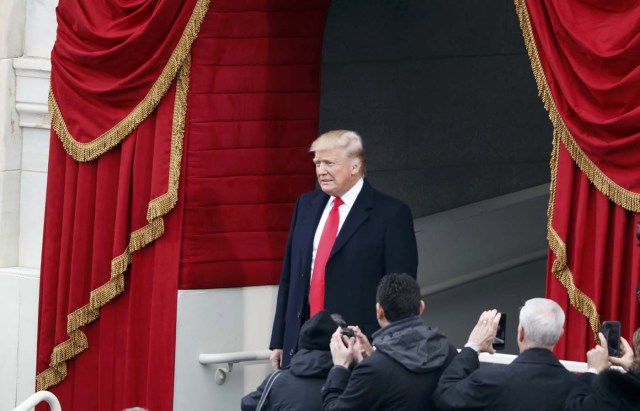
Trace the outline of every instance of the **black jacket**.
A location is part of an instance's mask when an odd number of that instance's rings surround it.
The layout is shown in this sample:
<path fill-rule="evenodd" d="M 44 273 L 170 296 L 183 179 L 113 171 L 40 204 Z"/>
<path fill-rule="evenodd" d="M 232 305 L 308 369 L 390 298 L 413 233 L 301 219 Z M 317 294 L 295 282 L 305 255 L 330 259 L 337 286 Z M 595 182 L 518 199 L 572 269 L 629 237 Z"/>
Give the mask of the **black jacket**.
<path fill-rule="evenodd" d="M 448 342 L 445 336 L 436 329 L 426 326 L 419 316 L 394 322 L 374 333 L 373 345 L 376 349 L 373 354 L 354 367 L 352 372 L 343 367 L 333 367 L 322 390 L 323 402 L 323 410 L 355 410 L 372 411 L 377 410 L 394 411 L 428 410 L 433 409 L 431 397 L 443 368 L 455 357 L 456 351 Z"/>
<path fill-rule="evenodd" d="M 586 373 L 579 377 L 579 381 L 571 392 L 567 401 L 565 411 L 610 411 L 640 410 L 640 374 L 634 373 L 621 373 L 615 370 L 607 370 L 598 375 L 590 373 Z"/>
<path fill-rule="evenodd" d="M 464 348 L 443 373 L 433 397 L 435 404 L 443 410 L 468 409 L 497 411 L 501 410 L 510 411 L 533 411 L 542 410 L 547 411 L 562 410 L 570 390 L 577 381 L 576 375 L 568 371 L 549 350 L 538 348 L 526 349 L 510 365 L 490 365 L 479 367 L 478 355 L 472 348 Z"/>
<path fill-rule="evenodd" d="M 320 390 L 333 364 L 330 351 L 324 351 L 301 349 L 292 357 L 290 366 L 282 371 L 273 384 L 262 410 L 285 410 L 320 411 L 322 406 Z M 241 405 L 242 411 L 255 411 L 266 384 L 268 378 L 262 382 L 258 389 L 242 398 Z"/>

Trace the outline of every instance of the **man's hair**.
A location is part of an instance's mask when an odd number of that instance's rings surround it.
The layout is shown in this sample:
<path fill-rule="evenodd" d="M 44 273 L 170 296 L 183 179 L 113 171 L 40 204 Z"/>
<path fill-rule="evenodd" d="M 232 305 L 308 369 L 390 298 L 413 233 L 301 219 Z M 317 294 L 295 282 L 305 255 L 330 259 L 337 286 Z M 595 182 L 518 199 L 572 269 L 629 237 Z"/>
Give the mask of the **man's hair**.
<path fill-rule="evenodd" d="M 391 273 L 383 277 L 380 281 L 377 290 L 376 300 L 382 307 L 386 318 L 389 322 L 393 322 L 421 314 L 420 313 L 420 303 L 421 299 L 419 286 L 415 279 L 404 273 Z"/>
<path fill-rule="evenodd" d="M 524 328 L 526 339 L 538 346 L 552 346 L 556 344 L 563 332 L 563 328 L 565 317 L 563 310 L 555 301 L 544 298 L 534 298 L 527 301 L 520 311 L 519 319 L 520 325 Z"/>
<path fill-rule="evenodd" d="M 352 161 L 359 161 L 362 165 L 362 170 L 363 176 L 365 171 L 365 162 L 364 149 L 362 139 L 356 132 L 348 130 L 332 130 L 321 135 L 312 143 L 309 152 L 315 152 L 321 150 L 329 150 L 337 148 L 342 149 L 346 158 Z"/>

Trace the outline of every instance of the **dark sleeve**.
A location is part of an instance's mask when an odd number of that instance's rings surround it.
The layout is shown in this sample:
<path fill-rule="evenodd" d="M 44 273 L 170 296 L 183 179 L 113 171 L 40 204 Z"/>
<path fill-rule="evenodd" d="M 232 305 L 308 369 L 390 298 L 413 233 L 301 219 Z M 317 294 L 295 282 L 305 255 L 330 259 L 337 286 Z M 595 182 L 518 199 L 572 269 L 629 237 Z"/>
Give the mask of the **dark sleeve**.
<path fill-rule="evenodd" d="M 267 382 L 269 378 L 266 378 L 257 389 L 257 390 L 250 393 L 243 397 L 241 401 L 241 411 L 254 411 L 256 408 L 259 402 Z M 264 409 L 268 409 L 267 405 L 270 403 L 268 397 L 265 402 L 265 406 Z"/>
<path fill-rule="evenodd" d="M 417 246 L 412 214 L 410 208 L 405 204 L 401 204 L 387 226 L 385 236 L 385 274 L 396 272 L 401 272 L 406 273 L 414 278 L 417 276 L 418 256 Z"/>
<path fill-rule="evenodd" d="M 610 392 L 608 394 L 600 382 L 601 377 L 591 373 L 585 373 L 578 378 L 576 383 L 570 392 L 565 405 L 565 411 L 597 411 L 605 409 L 608 410 L 618 409 L 620 405 L 618 394 Z"/>
<path fill-rule="evenodd" d="M 459 354 L 452 360 L 441 376 L 436 390 L 433 395 L 433 400 L 436 406 L 443 410 L 471 408 L 488 408 L 497 396 L 499 375 L 495 369 L 489 368 L 478 371 L 479 365 L 478 355 L 472 348 L 463 348 Z"/>
<path fill-rule="evenodd" d="M 379 389 L 376 385 L 379 381 L 380 373 L 375 373 L 371 365 L 367 361 L 363 361 L 354 368 L 352 372 L 343 367 L 336 367 L 332 368 L 322 389 L 323 406 L 322 411 L 335 410 L 366 410 L 375 409 L 374 404 L 380 396 Z"/>
<path fill-rule="evenodd" d="M 295 223 L 297 219 L 298 210 L 300 199 L 298 199 L 295 206 L 293 214 L 285 252 L 285 256 L 282 265 L 277 301 L 269 349 L 279 349 L 283 348 L 284 342 L 284 329 L 288 300 L 290 276 L 291 256 L 291 250 L 293 233 L 295 229 Z"/>

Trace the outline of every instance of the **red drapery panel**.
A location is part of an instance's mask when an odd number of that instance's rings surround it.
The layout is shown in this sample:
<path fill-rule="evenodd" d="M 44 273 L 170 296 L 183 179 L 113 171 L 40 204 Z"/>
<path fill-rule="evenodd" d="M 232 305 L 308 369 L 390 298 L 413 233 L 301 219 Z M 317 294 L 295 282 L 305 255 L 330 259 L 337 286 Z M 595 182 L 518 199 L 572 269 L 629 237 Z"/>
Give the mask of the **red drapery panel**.
<path fill-rule="evenodd" d="M 562 304 L 567 312 L 566 333 L 555 351 L 563 358 L 583 361 L 602 320 L 617 319 L 622 320 L 624 337 L 629 338 L 633 330 L 640 325 L 640 308 L 634 291 L 640 280 L 640 250 L 635 245 L 635 221 L 640 211 L 640 82 L 640 4 L 634 1 L 609 2 L 601 0 L 579 1 L 552 0 L 540 1 L 515 0 L 539 91 L 554 127 L 554 150 L 551 163 L 552 179 L 548 229 L 550 253 L 546 295 Z"/>
<path fill-rule="evenodd" d="M 68 377 L 48 389 L 57 395 L 65 409 L 118 410 L 137 405 L 160 410 L 170 410 L 173 394 L 173 379 L 176 301 L 179 261 L 180 228 L 182 213 L 181 202 L 164 218 L 164 233 L 160 240 L 133 254 L 122 294 L 100 309 L 98 319 L 69 334 L 69 314 L 89 304 L 91 292 L 108 283 L 112 274 L 112 261 L 126 250 L 132 230 L 145 226 L 147 208 L 154 184 L 159 178 L 154 169 L 160 164 L 169 164 L 168 142 L 173 114 L 174 90 L 170 90 L 154 114 L 148 117 L 122 144 L 90 163 L 78 163 L 65 152 L 58 138 L 52 134 L 50 153 L 41 280 L 37 371 L 39 375 L 38 385 L 57 383 L 49 380 L 49 373 L 58 376 L 49 365 L 57 355 L 67 356 L 65 341 L 85 351 L 61 364 Z M 83 332 L 87 337 L 75 338 L 78 332 Z"/>
<path fill-rule="evenodd" d="M 37 370 L 38 389 L 49 388 L 60 398 L 64 409 L 118 410 L 136 405 L 155 410 L 172 409 L 176 306 L 178 283 L 192 288 L 237 286 L 276 283 L 292 206 L 297 195 L 313 186 L 313 169 L 307 146 L 317 134 L 321 40 L 328 0 L 300 2 L 294 0 L 218 1 L 210 6 L 207 0 L 142 0 L 134 2 L 61 1 L 58 10 L 59 32 L 52 56 L 52 82 L 50 98 L 52 129 L 41 278 Z"/>

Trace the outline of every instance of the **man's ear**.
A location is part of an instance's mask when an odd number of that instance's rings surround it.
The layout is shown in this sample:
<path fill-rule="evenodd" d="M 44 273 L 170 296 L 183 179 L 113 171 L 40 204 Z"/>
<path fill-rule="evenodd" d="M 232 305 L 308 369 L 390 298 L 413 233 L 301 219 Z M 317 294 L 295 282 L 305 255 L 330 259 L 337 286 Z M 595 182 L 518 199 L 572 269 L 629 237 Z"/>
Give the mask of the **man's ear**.
<path fill-rule="evenodd" d="M 419 315 L 423 315 L 422 314 L 425 308 L 425 304 L 424 300 L 420 300 L 419 311 Z"/>
<path fill-rule="evenodd" d="M 376 303 L 376 312 L 377 320 L 380 321 L 385 319 L 384 310 L 382 306 L 378 303 Z"/>
<path fill-rule="evenodd" d="M 351 175 L 354 175 L 359 174 L 360 170 L 362 166 L 362 162 L 360 160 L 356 160 L 355 162 L 354 160 L 351 166 Z"/>
<path fill-rule="evenodd" d="M 523 342 L 525 338 L 525 331 L 523 327 L 519 323 L 518 327 L 517 338 L 518 342 Z"/>

